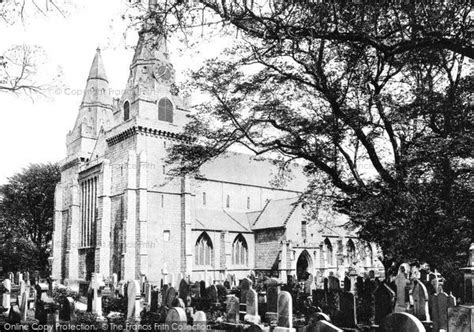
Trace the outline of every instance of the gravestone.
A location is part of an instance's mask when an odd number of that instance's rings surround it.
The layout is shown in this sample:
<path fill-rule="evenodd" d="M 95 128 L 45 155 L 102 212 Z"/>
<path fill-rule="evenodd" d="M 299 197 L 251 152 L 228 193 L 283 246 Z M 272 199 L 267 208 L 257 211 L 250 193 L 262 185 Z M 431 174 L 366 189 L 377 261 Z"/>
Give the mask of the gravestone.
<path fill-rule="evenodd" d="M 277 312 L 278 298 L 280 290 L 280 286 L 269 286 L 267 289 L 267 311 L 270 312 Z"/>
<path fill-rule="evenodd" d="M 20 297 L 25 291 L 26 293 L 26 288 L 27 286 L 25 281 L 24 280 L 20 280 L 20 284 L 19 282 L 20 288 L 20 293 L 19 291 Z"/>
<path fill-rule="evenodd" d="M 203 280 L 202 279 L 199 283 L 200 289 L 200 297 L 203 298 L 207 297 L 206 290 L 206 282 Z"/>
<path fill-rule="evenodd" d="M 185 303 L 187 300 L 187 299 L 190 295 L 190 288 L 189 284 L 185 279 L 181 279 L 179 286 L 178 293 L 179 291 L 179 296 Z"/>
<path fill-rule="evenodd" d="M 15 275 L 15 283 L 16 285 L 20 285 L 20 282 L 23 281 L 23 274 L 21 272 L 17 272 Z"/>
<path fill-rule="evenodd" d="M 169 308 L 171 308 L 174 300 L 175 300 L 177 293 L 174 287 L 170 287 L 166 292 L 163 301 L 164 305 L 168 307 Z"/>
<path fill-rule="evenodd" d="M 227 291 L 225 287 L 221 284 L 219 284 L 215 286 L 217 290 L 217 299 L 219 303 L 223 303 L 226 299 L 227 295 Z"/>
<path fill-rule="evenodd" d="M 429 312 L 428 303 L 429 299 L 427 290 L 425 286 L 422 282 L 416 280 L 415 285 L 413 289 L 413 296 L 414 306 L 413 313 L 416 317 L 422 321 L 430 321 L 430 316 Z"/>
<path fill-rule="evenodd" d="M 207 323 L 206 314 L 202 311 L 197 311 L 193 316 L 193 325 L 192 330 L 194 331 L 203 332 L 207 332 Z"/>
<path fill-rule="evenodd" d="M 325 320 L 321 320 L 316 322 L 314 326 L 309 327 L 306 331 L 309 332 L 342 332 L 344 331 L 331 323 Z"/>
<path fill-rule="evenodd" d="M 165 330 L 170 331 L 183 331 L 186 329 L 187 321 L 185 310 L 182 308 L 176 307 L 178 308 L 172 308 L 168 311 L 165 322 L 167 329 Z"/>
<path fill-rule="evenodd" d="M 396 301 L 395 312 L 405 312 L 407 307 L 406 290 L 406 288 L 409 282 L 410 281 L 406 278 L 405 273 L 400 271 L 396 277 L 394 281 L 396 288 Z"/>
<path fill-rule="evenodd" d="M 340 295 L 340 316 L 338 320 L 341 326 L 347 328 L 355 328 L 357 324 L 356 313 L 356 300 L 354 294 L 347 292 L 342 292 Z"/>
<path fill-rule="evenodd" d="M 60 303 L 59 319 L 63 321 L 70 321 L 74 320 L 74 317 L 75 303 L 72 297 L 65 297 L 67 298 L 63 298 L 61 304 Z"/>
<path fill-rule="evenodd" d="M 394 304 L 395 294 L 385 283 L 381 283 L 376 289 L 374 293 L 375 320 L 375 325 L 380 325 L 384 318 L 392 313 Z"/>
<path fill-rule="evenodd" d="M 217 289 L 215 285 L 212 285 L 206 289 L 206 293 L 208 298 L 210 299 L 212 303 L 214 303 L 218 302 L 218 298 Z"/>
<path fill-rule="evenodd" d="M 6 291 L 3 293 L 2 298 L 2 307 L 8 310 L 10 309 L 11 295 L 11 280 L 9 279 L 5 279 L 2 283 L 5 288 Z"/>
<path fill-rule="evenodd" d="M 7 319 L 7 322 L 11 324 L 19 324 L 21 321 L 21 313 L 19 308 L 18 305 L 11 305 L 10 308 Z"/>
<path fill-rule="evenodd" d="M 26 291 L 22 293 L 21 294 L 20 310 L 21 316 L 21 321 L 26 321 L 27 317 L 28 305 L 28 294 Z"/>
<path fill-rule="evenodd" d="M 295 331 L 293 327 L 293 310 L 292 297 L 290 293 L 282 290 L 278 296 L 277 315 L 277 326 L 274 331 L 276 332 Z"/>
<path fill-rule="evenodd" d="M 140 292 L 139 294 L 140 287 L 139 282 L 136 280 L 130 280 L 127 285 L 127 319 L 132 317 L 138 319 L 140 318 Z"/>
<path fill-rule="evenodd" d="M 105 284 L 102 278 L 102 275 L 98 273 L 92 273 L 91 287 L 92 293 L 92 313 L 97 314 L 100 318 L 102 315 L 102 293 L 101 295 L 102 290 L 105 286 Z"/>
<path fill-rule="evenodd" d="M 159 291 L 154 289 L 152 290 L 151 291 L 151 296 L 150 311 L 152 312 L 156 312 L 158 309 L 158 305 L 159 307 L 158 301 Z"/>
<path fill-rule="evenodd" d="M 114 288 L 117 287 L 118 283 L 118 277 L 117 273 L 114 273 L 113 272 L 111 281 Z"/>
<path fill-rule="evenodd" d="M 349 292 L 351 289 L 351 282 L 350 278 L 346 276 L 344 279 L 344 290 L 345 292 Z"/>
<path fill-rule="evenodd" d="M 259 324 L 260 322 L 260 317 L 258 314 L 258 309 L 257 294 L 255 290 L 251 289 L 249 289 L 246 293 L 246 314 L 244 318 L 245 321 L 250 322 L 254 324 Z"/>
<path fill-rule="evenodd" d="M 393 313 L 384 318 L 381 324 L 381 332 L 426 332 L 425 328 L 419 319 L 412 315 L 407 313 Z"/>
<path fill-rule="evenodd" d="M 304 290 L 305 294 L 311 294 L 311 287 L 313 283 L 313 275 L 309 273 L 308 278 L 304 283 Z"/>
<path fill-rule="evenodd" d="M 337 277 L 331 276 L 329 276 L 328 281 L 328 286 L 329 290 L 333 290 L 340 291 L 340 281 Z"/>
<path fill-rule="evenodd" d="M 184 302 L 182 298 L 177 297 L 173 300 L 172 305 L 172 307 L 179 307 L 185 309 L 185 307 L 186 307 Z"/>
<path fill-rule="evenodd" d="M 459 305 L 461 306 L 452 307 L 448 308 L 448 332 L 472 332 L 474 329 L 474 306 L 469 306 Z"/>
<path fill-rule="evenodd" d="M 323 309 L 326 305 L 327 301 L 326 300 L 326 296 L 327 292 L 323 289 L 315 289 L 317 290 L 313 290 L 313 304 L 321 309 Z"/>
<path fill-rule="evenodd" d="M 151 304 L 151 295 L 152 285 L 147 281 L 145 281 L 144 286 L 144 301 L 149 307 Z"/>
<path fill-rule="evenodd" d="M 433 327 L 435 331 L 439 331 L 440 329 L 447 330 L 448 326 L 448 308 L 454 305 L 450 301 L 450 297 L 446 293 L 442 292 L 430 297 L 431 309 L 433 323 Z"/>
<path fill-rule="evenodd" d="M 252 285 L 252 281 L 248 278 L 245 278 L 241 280 L 240 285 L 239 285 L 241 290 L 240 295 L 240 302 L 242 303 L 246 303 L 246 295 Z"/>
<path fill-rule="evenodd" d="M 8 274 L 8 278 L 13 284 L 14 282 L 14 274 L 11 272 L 9 272 Z"/>
<path fill-rule="evenodd" d="M 239 321 L 239 307 L 240 305 L 239 300 L 236 296 L 232 295 L 230 295 L 227 300 L 226 311 L 226 317 L 228 321 L 234 323 L 238 323 Z"/>

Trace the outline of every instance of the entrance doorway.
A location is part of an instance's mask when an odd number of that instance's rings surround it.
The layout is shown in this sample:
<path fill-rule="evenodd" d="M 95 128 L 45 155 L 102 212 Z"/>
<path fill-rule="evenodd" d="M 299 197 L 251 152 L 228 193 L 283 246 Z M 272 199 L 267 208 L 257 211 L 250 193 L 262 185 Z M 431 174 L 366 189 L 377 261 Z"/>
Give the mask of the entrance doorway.
<path fill-rule="evenodd" d="M 304 281 L 308 279 L 311 271 L 312 271 L 312 263 L 311 258 L 309 254 L 305 249 L 300 255 L 298 258 L 296 266 L 297 276 L 298 281 Z"/>

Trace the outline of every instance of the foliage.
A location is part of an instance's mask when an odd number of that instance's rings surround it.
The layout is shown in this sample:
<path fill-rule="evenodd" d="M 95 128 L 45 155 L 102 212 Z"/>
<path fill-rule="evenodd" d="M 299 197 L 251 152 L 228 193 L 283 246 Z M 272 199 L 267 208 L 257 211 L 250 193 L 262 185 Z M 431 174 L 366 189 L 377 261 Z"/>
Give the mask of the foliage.
<path fill-rule="evenodd" d="M 9 178 L 7 183 L 0 187 L 1 200 L 0 205 L 0 231 L 5 235 L 5 241 L 2 245 L 1 259 L 5 265 L 3 270 L 10 271 L 27 270 L 31 272 L 35 270 L 46 271 L 48 267 L 48 258 L 50 254 L 50 247 L 52 238 L 54 207 L 54 195 L 56 183 L 60 180 L 60 172 L 58 164 L 32 164 L 21 172 Z"/>
<path fill-rule="evenodd" d="M 292 161 L 299 161 L 309 176 L 316 179 L 306 195 L 309 202 L 316 202 L 323 197 L 335 201 L 337 209 L 351 216 L 352 226 L 364 240 L 378 242 L 384 254 L 382 260 L 387 268 L 394 261 L 417 259 L 427 261 L 445 273 L 450 273 L 460 266 L 463 254 L 472 240 L 472 145 L 472 66 L 465 58 L 473 56 L 470 14 L 471 7 L 445 3 L 433 4 L 416 3 L 400 5 L 389 3 L 377 5 L 340 2 L 330 5 L 299 1 L 272 1 L 268 6 L 258 2 L 231 2 L 199 1 L 201 6 L 189 8 L 181 2 L 172 0 L 150 12 L 146 29 L 157 34 L 193 26 L 198 18 L 197 11 L 213 15 L 242 34 L 233 46 L 218 58 L 208 60 L 202 68 L 191 74 L 191 89 L 200 91 L 210 99 L 196 107 L 185 132 L 196 139 L 193 144 L 176 144 L 168 162 L 179 164 L 178 173 L 198 172 L 201 165 L 237 145 L 243 146 L 255 154 L 268 156 L 279 161 L 284 170 Z M 322 188 L 320 179 L 333 189 Z"/>
<path fill-rule="evenodd" d="M 115 312 L 126 313 L 127 309 L 127 305 L 126 298 L 124 298 L 102 297 L 102 308 L 105 314 L 106 315 L 111 312 Z"/>
<path fill-rule="evenodd" d="M 72 290 L 68 287 L 55 287 L 53 290 L 52 297 L 55 302 L 61 304 L 65 298 L 70 297 L 74 299 L 76 301 L 78 301 L 81 295 L 77 292 Z"/>
<path fill-rule="evenodd" d="M 75 325 L 80 326 L 86 326 L 88 329 L 93 330 L 101 330 L 104 325 L 103 322 L 98 321 L 98 315 L 90 312 L 85 312 L 77 311 L 76 313 L 76 317 L 74 323 Z"/>

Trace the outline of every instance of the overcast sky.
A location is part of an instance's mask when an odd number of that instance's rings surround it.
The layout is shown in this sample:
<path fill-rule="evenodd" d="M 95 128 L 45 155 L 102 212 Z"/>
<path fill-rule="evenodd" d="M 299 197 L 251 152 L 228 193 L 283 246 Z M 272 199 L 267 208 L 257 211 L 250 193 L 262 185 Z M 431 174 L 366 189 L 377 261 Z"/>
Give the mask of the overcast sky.
<path fill-rule="evenodd" d="M 129 32 L 127 41 L 123 39 L 126 23 L 120 18 L 124 10 L 124 1 L 114 0 L 79 0 L 76 6 L 68 8 L 69 14 L 66 19 L 62 15 L 53 12 L 46 17 L 41 12 L 28 19 L 25 25 L 17 24 L 10 26 L 0 21 L 0 55 L 11 46 L 24 43 L 40 45 L 46 51 L 47 59 L 41 79 L 48 80 L 58 72 L 62 72 L 61 81 L 63 86 L 48 92 L 48 98 L 39 97 L 29 98 L 22 95 L 17 96 L 0 92 L 1 119 L 0 124 L 0 184 L 5 183 L 7 178 L 31 163 L 61 161 L 66 155 L 65 141 L 67 132 L 72 129 L 82 96 L 90 66 L 97 46 L 101 47 L 104 61 L 111 89 L 117 92 L 114 97 L 119 97 L 125 86 L 133 51 L 127 44 L 134 45 L 136 38 L 136 33 Z M 204 56 L 197 57 L 195 51 L 177 54 L 170 44 L 171 59 L 177 71 L 177 80 L 183 80 L 188 65 L 199 66 Z"/>

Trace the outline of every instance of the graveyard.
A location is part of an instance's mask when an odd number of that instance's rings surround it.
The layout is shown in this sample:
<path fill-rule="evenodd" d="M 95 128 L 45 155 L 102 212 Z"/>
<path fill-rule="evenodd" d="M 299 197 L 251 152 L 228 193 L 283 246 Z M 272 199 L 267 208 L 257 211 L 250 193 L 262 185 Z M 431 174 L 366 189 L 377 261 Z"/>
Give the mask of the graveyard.
<path fill-rule="evenodd" d="M 433 272 L 405 264 L 400 265 L 397 274 L 381 281 L 373 271 L 362 277 L 350 269 L 342 281 L 332 274 L 327 278 L 314 278 L 309 274 L 305 280 L 298 280 L 292 275 L 284 281 L 251 271 L 246 278 L 237 280 L 234 275 L 221 273 L 219 280 L 215 280 L 209 275 L 205 275 L 203 280 L 192 280 L 181 272 L 176 276 L 168 275 L 158 284 L 151 284 L 144 275 L 138 280 L 118 280 L 116 273 L 107 278 L 98 273 L 93 273 L 90 282 L 69 282 L 65 286 L 50 278 L 42 279 L 38 273 L 8 272 L 1 285 L 2 300 L 1 304 L 0 327 L 2 331 L 14 330 L 81 331 L 85 330 L 128 331 L 179 331 L 183 330 L 204 331 L 273 331 L 277 332 L 338 331 L 432 331 L 466 332 L 473 331 L 474 306 L 472 284 L 474 277 L 474 243 L 470 248 L 469 263 L 463 270 L 464 275 L 463 294 L 455 295 L 445 287 L 442 277 Z"/>

